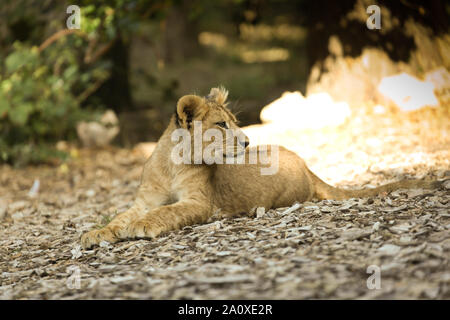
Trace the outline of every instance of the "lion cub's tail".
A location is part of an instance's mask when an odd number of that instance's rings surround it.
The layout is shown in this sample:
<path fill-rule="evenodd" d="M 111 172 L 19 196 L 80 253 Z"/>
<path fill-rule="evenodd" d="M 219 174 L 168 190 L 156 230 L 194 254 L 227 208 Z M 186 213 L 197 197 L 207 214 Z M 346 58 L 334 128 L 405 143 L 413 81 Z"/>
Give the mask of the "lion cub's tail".
<path fill-rule="evenodd" d="M 352 198 L 359 198 L 372 197 L 381 194 L 386 193 L 386 194 L 398 189 L 413 189 L 417 188 L 430 189 L 437 189 L 446 181 L 436 181 L 412 179 L 408 180 L 404 180 L 384 185 L 374 188 L 358 190 L 348 190 L 334 187 L 329 185 L 316 176 L 311 172 L 315 187 L 315 192 L 314 197 L 320 200 L 331 199 L 336 200 L 340 200 Z"/>

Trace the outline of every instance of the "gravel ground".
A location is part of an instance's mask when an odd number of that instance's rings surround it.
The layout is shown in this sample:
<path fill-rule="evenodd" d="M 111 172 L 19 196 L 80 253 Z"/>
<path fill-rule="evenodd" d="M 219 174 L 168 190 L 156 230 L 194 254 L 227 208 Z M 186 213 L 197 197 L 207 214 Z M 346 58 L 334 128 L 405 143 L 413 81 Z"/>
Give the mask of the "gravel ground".
<path fill-rule="evenodd" d="M 266 212 L 257 210 L 244 217 L 233 219 L 212 218 L 208 224 L 191 226 L 162 236 L 153 241 L 147 240 L 121 242 L 113 245 L 106 243 L 92 250 L 81 250 L 79 239 L 84 232 L 107 223 L 117 213 L 131 206 L 137 188 L 144 157 L 141 149 L 112 149 L 96 151 L 72 149 L 72 161 L 56 166 L 43 166 L 14 169 L 5 165 L 0 168 L 0 299 L 93 299 L 111 298 L 128 299 L 300 299 L 308 298 L 367 299 L 450 299 L 450 182 L 438 190 L 401 190 L 374 198 L 303 203 L 297 208 L 280 208 Z M 313 171 L 326 181 L 342 187 L 377 185 L 408 177 L 446 179 L 450 174 L 450 132 L 448 119 L 400 119 L 393 116 L 378 115 L 370 117 L 358 116 L 341 128 L 316 132 L 294 132 L 270 135 L 271 139 L 283 143 L 303 156 Z M 36 195 L 28 196 L 29 190 L 37 178 L 41 187 Z"/>

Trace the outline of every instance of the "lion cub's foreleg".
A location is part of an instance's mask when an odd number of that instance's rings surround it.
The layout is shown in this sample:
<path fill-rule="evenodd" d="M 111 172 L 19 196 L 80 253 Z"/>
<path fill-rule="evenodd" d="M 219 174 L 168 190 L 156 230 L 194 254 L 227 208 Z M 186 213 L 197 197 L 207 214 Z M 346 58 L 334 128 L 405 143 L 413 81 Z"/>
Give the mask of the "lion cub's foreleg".
<path fill-rule="evenodd" d="M 95 245 L 99 245 L 101 241 L 106 241 L 112 243 L 118 242 L 121 238 L 120 236 L 124 231 L 130 222 L 139 215 L 139 211 L 143 209 L 138 206 L 133 206 L 128 210 L 124 212 L 117 215 L 109 224 L 102 228 L 97 230 L 92 230 L 84 234 L 81 238 L 81 243 L 84 248 L 89 248 Z"/>
<path fill-rule="evenodd" d="M 155 193 L 146 194 L 145 201 L 141 191 L 133 206 L 128 210 L 119 214 L 106 226 L 98 230 L 93 230 L 86 233 L 81 237 L 81 243 L 84 248 L 89 248 L 94 245 L 98 245 L 103 241 L 114 243 L 122 239 L 145 238 L 153 238 L 164 232 L 175 230 L 188 225 L 205 222 L 211 216 L 212 210 L 207 199 L 197 195 L 184 199 L 172 204 L 160 206 L 167 200 L 167 195 Z"/>
<path fill-rule="evenodd" d="M 165 232 L 178 229 L 188 225 L 205 222 L 211 215 L 212 210 L 207 201 L 202 201 L 195 199 L 186 199 L 172 204 L 156 208 L 151 210 L 142 217 L 135 220 L 130 223 L 127 228 L 127 234 L 128 238 L 153 238 Z"/>
<path fill-rule="evenodd" d="M 146 215 L 146 213 L 155 208 L 162 205 L 167 200 L 168 196 L 165 192 L 158 191 L 153 189 L 148 191 L 148 188 L 141 188 L 139 192 L 136 200 L 132 207 L 126 211 L 115 216 L 109 224 L 102 228 L 97 230 L 93 230 L 86 233 L 81 237 L 81 243 L 84 248 L 89 248 L 103 241 L 114 243 L 122 239 L 125 239 L 129 237 L 128 232 L 128 227 L 132 221 L 138 220 Z"/>

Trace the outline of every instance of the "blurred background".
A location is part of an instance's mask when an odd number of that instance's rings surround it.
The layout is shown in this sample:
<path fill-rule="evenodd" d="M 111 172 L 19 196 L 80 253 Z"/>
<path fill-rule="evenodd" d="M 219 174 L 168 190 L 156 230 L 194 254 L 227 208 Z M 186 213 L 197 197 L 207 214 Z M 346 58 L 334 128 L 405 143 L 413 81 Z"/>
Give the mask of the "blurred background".
<path fill-rule="evenodd" d="M 359 0 L 332 1 L 244 0 L 129 0 L 94 1 L 26 0 L 2 0 L 0 13 L 0 161 L 16 165 L 57 161 L 68 156 L 67 142 L 93 147 L 112 143 L 117 146 L 129 148 L 143 141 L 156 141 L 168 123 L 178 98 L 191 93 L 206 95 L 211 87 L 223 85 L 230 91 L 231 108 L 237 112 L 243 126 L 265 123 L 278 124 L 298 130 L 314 130 L 342 125 L 360 115 L 393 115 L 407 111 L 408 117 L 423 108 L 430 107 L 435 118 L 440 119 L 447 134 L 450 88 L 448 71 L 450 66 L 449 2 L 443 0 L 421 1 L 408 0 L 383 2 Z M 381 29 L 369 29 L 367 8 L 374 4 L 380 7 Z M 80 7 L 80 29 L 68 29 L 66 23 L 71 14 L 66 12 L 67 7 L 74 4 Z M 275 137 L 274 130 L 262 136 L 256 125 L 248 129 L 249 135 L 266 139 Z M 265 115 L 260 111 L 267 106 Z M 309 153 L 303 149 L 303 157 Z M 104 135 L 104 140 L 95 138 Z"/>

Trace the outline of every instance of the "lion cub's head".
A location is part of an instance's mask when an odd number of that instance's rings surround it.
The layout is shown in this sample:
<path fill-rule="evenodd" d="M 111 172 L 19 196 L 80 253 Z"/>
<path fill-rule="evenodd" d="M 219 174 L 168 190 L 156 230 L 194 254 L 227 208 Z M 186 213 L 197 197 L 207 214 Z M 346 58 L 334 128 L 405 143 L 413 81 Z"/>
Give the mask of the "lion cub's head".
<path fill-rule="evenodd" d="M 187 95 L 180 98 L 177 104 L 175 119 L 177 126 L 188 131 L 191 137 L 192 153 L 201 148 L 202 155 L 209 152 L 213 153 L 220 149 L 222 153 L 220 157 L 235 157 L 244 153 L 245 149 L 249 143 L 248 138 L 238 126 L 236 118 L 233 114 L 226 106 L 226 100 L 229 93 L 223 88 L 212 88 L 208 96 L 202 97 L 195 95 Z"/>

